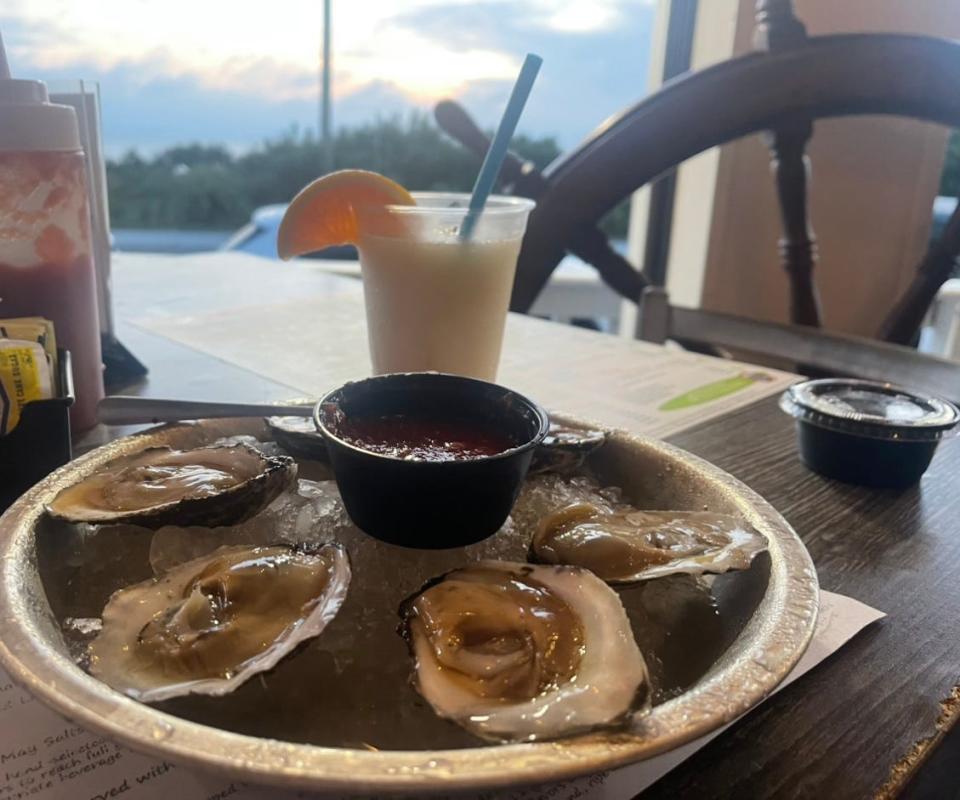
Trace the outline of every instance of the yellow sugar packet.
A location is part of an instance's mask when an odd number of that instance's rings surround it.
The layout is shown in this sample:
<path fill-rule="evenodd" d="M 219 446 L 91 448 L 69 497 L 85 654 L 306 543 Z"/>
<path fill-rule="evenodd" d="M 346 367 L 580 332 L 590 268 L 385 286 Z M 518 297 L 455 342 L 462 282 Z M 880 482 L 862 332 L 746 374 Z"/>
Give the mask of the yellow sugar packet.
<path fill-rule="evenodd" d="M 22 409 L 27 403 L 35 400 L 46 399 L 54 396 L 51 369 L 43 346 L 37 342 L 8 339 L 0 339 L 0 435 L 4 435 L 13 429 L 19 421 Z"/>
<path fill-rule="evenodd" d="M 41 317 L 23 317 L 8 319 L 0 319 L 0 339 L 6 339 L 26 341 L 35 341 L 43 346 L 54 380 L 58 374 L 58 366 L 57 345 L 54 326 L 53 322 Z"/>

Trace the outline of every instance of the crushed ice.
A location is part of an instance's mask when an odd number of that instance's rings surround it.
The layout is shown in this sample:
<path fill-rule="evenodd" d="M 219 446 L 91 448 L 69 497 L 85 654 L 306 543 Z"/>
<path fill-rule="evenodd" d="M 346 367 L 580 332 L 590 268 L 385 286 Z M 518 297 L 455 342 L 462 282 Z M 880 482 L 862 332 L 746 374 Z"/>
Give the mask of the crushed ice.
<path fill-rule="evenodd" d="M 180 564 L 205 555 L 222 546 L 287 544 L 292 545 L 316 545 L 337 540 L 342 530 L 352 525 L 347 516 L 334 481 L 316 482 L 300 479 L 296 492 L 284 492 L 262 511 L 250 519 L 235 525 L 217 528 L 168 526 L 158 529 L 153 535 L 149 555 L 151 567 L 159 575 Z"/>

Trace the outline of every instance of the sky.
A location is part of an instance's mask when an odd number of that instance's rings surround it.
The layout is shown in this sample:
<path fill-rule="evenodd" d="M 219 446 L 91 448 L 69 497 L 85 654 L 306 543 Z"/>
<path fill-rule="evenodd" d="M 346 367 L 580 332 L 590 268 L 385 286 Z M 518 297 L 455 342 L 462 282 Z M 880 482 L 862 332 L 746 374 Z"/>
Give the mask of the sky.
<path fill-rule="evenodd" d="M 319 90 L 318 67 L 323 20 L 321 0 L 275 0 L 239 3 L 222 0 L 4 0 L 0 9 L 0 25 L 14 76 L 52 81 L 81 78 L 100 82 L 105 147 L 110 157 L 134 148 L 146 155 L 179 142 L 221 143 L 240 151 L 299 127 L 316 129 Z M 332 0 L 333 127 L 354 125 L 417 108 L 428 110 L 446 96 L 460 99 L 485 128 L 495 126 L 526 51 L 542 55 L 545 61 L 519 128 L 533 136 L 553 135 L 566 150 L 610 116 L 644 95 L 655 1 L 649 0 Z"/>

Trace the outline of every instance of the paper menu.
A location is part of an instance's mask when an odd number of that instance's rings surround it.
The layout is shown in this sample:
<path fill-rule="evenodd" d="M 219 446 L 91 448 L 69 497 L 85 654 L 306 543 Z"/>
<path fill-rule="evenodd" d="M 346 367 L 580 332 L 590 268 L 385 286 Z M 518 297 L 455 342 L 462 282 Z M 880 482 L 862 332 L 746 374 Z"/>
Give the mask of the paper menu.
<path fill-rule="evenodd" d="M 723 359 L 526 318 L 511 317 L 507 326 L 499 380 L 537 399 L 546 407 L 654 438 L 664 438 L 781 392 L 801 379 L 799 375 Z"/>
<path fill-rule="evenodd" d="M 106 800 L 120 796 L 131 800 L 160 800 L 175 794 L 178 800 L 274 800 L 311 797 L 310 793 L 288 792 L 252 786 L 213 775 L 196 772 L 129 751 L 64 720 L 14 684 L 0 670 L 0 800 Z M 629 767 L 545 787 L 489 792 L 474 796 L 472 800 L 629 800 L 720 734 L 722 729 L 661 756 Z M 801 661 L 779 688 L 786 686 L 838 649 L 867 625 L 883 617 L 883 613 L 842 595 L 821 591 L 821 610 L 814 638 Z M 471 800 L 470 796 L 458 795 L 459 800 Z"/>
<path fill-rule="evenodd" d="M 794 374 L 693 353 L 517 315 L 508 316 L 498 382 L 530 396 L 547 408 L 660 439 L 780 392 L 800 378 Z M 362 295 L 357 286 L 354 291 L 341 290 L 333 301 L 328 297 L 315 297 L 250 308 L 237 308 L 187 316 L 159 316 L 131 321 L 135 326 L 297 390 L 302 395 L 317 397 L 344 382 L 371 375 Z"/>

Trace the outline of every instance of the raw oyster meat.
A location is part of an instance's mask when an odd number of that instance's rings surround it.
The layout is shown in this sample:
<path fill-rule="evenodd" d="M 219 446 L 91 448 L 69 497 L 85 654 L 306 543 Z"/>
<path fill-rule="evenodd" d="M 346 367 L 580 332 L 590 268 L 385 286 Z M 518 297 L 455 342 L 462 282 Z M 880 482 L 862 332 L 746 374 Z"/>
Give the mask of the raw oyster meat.
<path fill-rule="evenodd" d="M 571 472 L 581 465 L 589 455 L 601 447 L 607 439 L 606 431 L 570 427 L 557 423 L 552 423 L 546 436 L 534 451 L 529 473 L 534 474 L 545 472 Z"/>
<path fill-rule="evenodd" d="M 767 549 L 767 540 L 748 525 L 729 515 L 702 511 L 640 511 L 624 504 L 612 509 L 587 502 L 576 502 L 544 516 L 531 544 L 531 558 L 542 563 L 579 565 L 611 584 L 627 584 L 677 573 L 696 575 L 748 568 L 756 554 Z"/>
<path fill-rule="evenodd" d="M 120 590 L 111 597 L 102 615 L 102 629 L 89 647 L 91 673 L 115 689 L 143 702 L 154 702 L 191 693 L 218 695 L 228 694 L 255 674 L 267 672 L 305 640 L 318 636 L 337 613 L 345 599 L 351 575 L 348 557 L 340 545 L 329 544 L 312 551 L 284 546 L 260 547 L 223 547 L 209 555 L 180 565 L 161 577 Z"/>
<path fill-rule="evenodd" d="M 167 524 L 225 525 L 249 518 L 294 484 L 297 471 L 296 463 L 288 456 L 268 457 L 245 444 L 179 451 L 166 447 L 151 448 L 119 458 L 75 484 L 61 491 L 47 507 L 49 515 L 69 522 L 101 525 L 127 522 L 155 529 Z"/>
<path fill-rule="evenodd" d="M 602 486 L 594 479 L 583 475 L 562 475 L 552 471 L 527 477 L 511 512 L 511 518 L 522 535 L 526 537 L 528 545 L 538 530 L 543 519 L 554 512 L 574 503 L 585 502 L 610 511 L 625 504 L 620 487 Z"/>
<path fill-rule="evenodd" d="M 401 606 L 402 628 L 416 663 L 415 686 L 439 716 L 452 720 L 480 738 L 496 741 L 529 741 L 556 738 L 624 722 L 632 712 L 649 706 L 649 681 L 645 661 L 634 640 L 629 621 L 617 594 L 587 570 L 575 567 L 556 567 L 497 561 L 482 561 L 447 574 Z"/>

